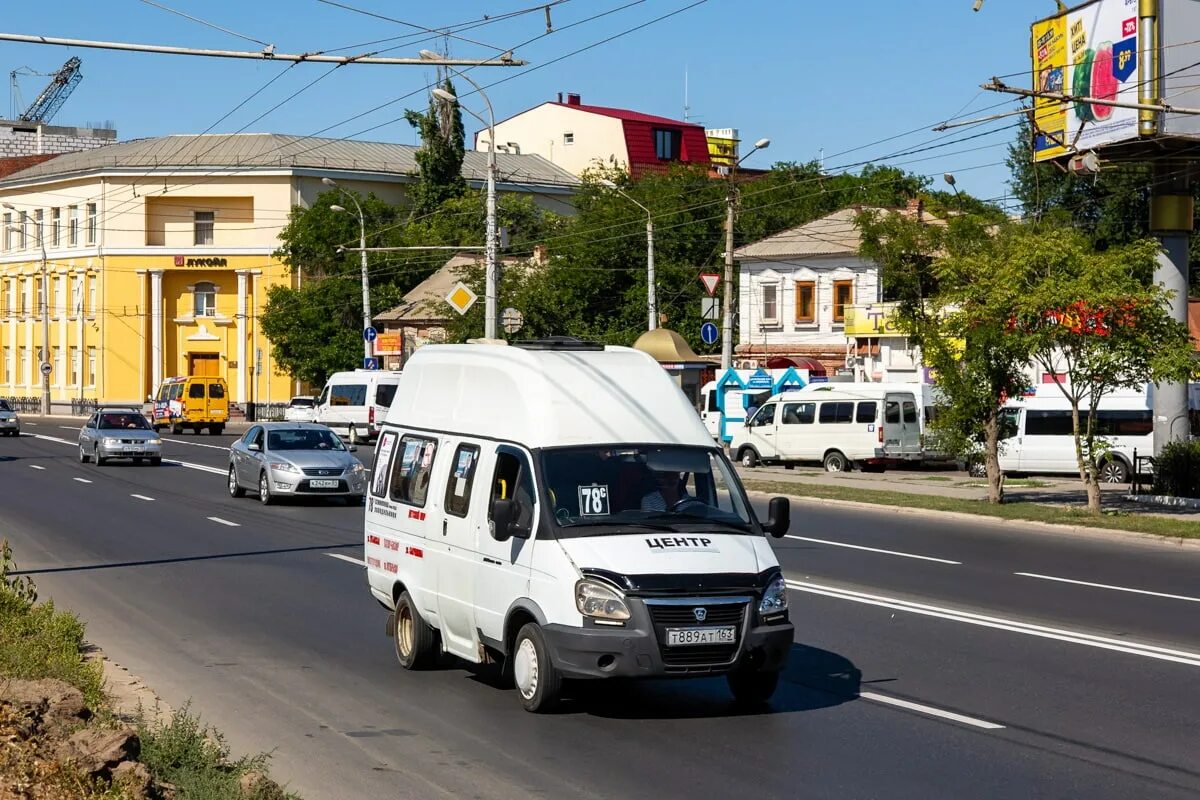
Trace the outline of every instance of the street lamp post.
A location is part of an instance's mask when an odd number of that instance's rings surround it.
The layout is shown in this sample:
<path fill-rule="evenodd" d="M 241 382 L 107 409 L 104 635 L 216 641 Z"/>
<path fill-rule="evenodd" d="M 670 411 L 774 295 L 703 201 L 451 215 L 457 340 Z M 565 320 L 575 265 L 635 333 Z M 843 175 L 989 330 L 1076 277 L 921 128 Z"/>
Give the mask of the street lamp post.
<path fill-rule="evenodd" d="M 733 351 L 732 310 L 734 274 L 733 266 L 734 230 L 738 190 L 735 181 L 736 170 L 744 160 L 757 151 L 768 148 L 771 140 L 764 138 L 756 142 L 752 150 L 733 164 L 729 171 L 726 201 L 727 209 L 725 227 L 726 231 L 725 262 L 723 296 L 721 369 L 725 371 L 731 368 Z"/>
<path fill-rule="evenodd" d="M 360 256 L 363 320 L 364 329 L 372 326 L 372 320 L 369 291 L 368 260 L 366 248 L 365 229 L 365 216 L 362 208 L 355 196 L 338 185 L 333 179 L 326 177 L 321 180 L 324 185 L 337 189 L 354 203 L 360 221 Z M 364 367 L 373 354 L 373 343 L 364 337 Z M 329 207 L 332 211 L 342 213 L 347 211 L 343 206 L 334 204 Z"/>
<path fill-rule="evenodd" d="M 456 95 L 439 87 L 432 90 L 432 95 L 440 101 L 451 104 L 457 104 L 487 127 L 489 132 L 489 144 L 487 174 L 485 276 L 485 314 L 484 337 L 488 339 L 497 339 L 497 302 L 498 282 L 496 184 L 497 171 L 494 111 L 489 99 L 481 86 L 464 73 L 449 67 L 445 68 L 473 86 L 483 100 L 487 108 L 488 116 L 486 120 L 474 111 L 462 105 Z M 440 55 L 429 50 L 421 50 L 419 55 L 428 60 L 442 59 Z"/>
<path fill-rule="evenodd" d="M 658 326 L 658 320 L 654 255 L 654 240 L 653 215 L 650 209 L 624 191 L 615 182 L 608 180 L 600 180 L 601 184 L 619 194 L 637 206 L 647 214 L 646 230 L 647 242 L 647 296 L 648 330 L 655 330 Z"/>
<path fill-rule="evenodd" d="M 41 229 L 41 225 L 35 222 L 35 226 L 40 252 L 41 291 L 42 297 L 41 309 L 42 321 L 42 357 L 39 366 L 42 382 L 42 393 L 40 407 L 40 414 L 49 415 L 51 410 L 50 379 L 50 373 L 44 366 L 51 363 L 49 336 L 49 305 L 48 260 Z M 11 225 L 7 230 L 20 233 L 24 237 L 25 233 L 24 228 Z M 3 207 L 10 210 L 15 210 L 11 204 L 4 202 Z"/>

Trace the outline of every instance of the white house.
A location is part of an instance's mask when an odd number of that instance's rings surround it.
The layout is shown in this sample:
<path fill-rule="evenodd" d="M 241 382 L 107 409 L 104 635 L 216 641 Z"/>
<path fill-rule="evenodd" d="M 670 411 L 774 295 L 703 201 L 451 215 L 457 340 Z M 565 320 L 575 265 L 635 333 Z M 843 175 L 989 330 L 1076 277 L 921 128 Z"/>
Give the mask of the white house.
<path fill-rule="evenodd" d="M 897 332 L 872 327 L 876 319 L 885 319 L 882 289 L 878 264 L 859 256 L 862 235 L 855 221 L 863 207 L 849 207 L 734 250 L 739 263 L 738 341 L 734 358 L 747 368 L 791 362 L 803 368 L 818 360 L 830 374 L 849 369 L 857 380 L 918 380 L 919 358 Z M 940 218 L 926 216 L 919 201 L 912 201 L 906 209 L 873 209 L 916 216 L 932 224 L 945 224 Z"/>

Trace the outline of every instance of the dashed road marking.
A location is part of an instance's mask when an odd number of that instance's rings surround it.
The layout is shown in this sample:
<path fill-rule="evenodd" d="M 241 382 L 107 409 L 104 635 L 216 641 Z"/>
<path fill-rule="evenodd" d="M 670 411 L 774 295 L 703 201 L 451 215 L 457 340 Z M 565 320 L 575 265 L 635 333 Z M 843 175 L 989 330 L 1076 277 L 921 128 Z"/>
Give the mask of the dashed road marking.
<path fill-rule="evenodd" d="M 74 481 L 86 484 L 90 484 L 93 482 L 88 479 L 77 477 L 72 478 Z"/>
<path fill-rule="evenodd" d="M 989 730 L 1002 729 L 1006 726 L 995 723 L 963 715 L 942 709 L 871 692 L 859 692 L 859 698 L 874 702 L 898 707 L 913 711 L 954 721 L 971 726 Z"/>
<path fill-rule="evenodd" d="M 81 429 L 80 427 L 68 426 L 60 426 L 62 425 L 58 426 L 60 429 L 69 430 L 75 430 L 77 431 Z"/>
<path fill-rule="evenodd" d="M 961 565 L 962 562 L 928 556 L 870 547 L 834 541 L 788 534 L 785 538 L 812 542 L 890 555 L 953 565 Z"/>
<path fill-rule="evenodd" d="M 1163 598 L 1195 602 L 1200 602 L 1200 597 L 1188 596 L 1165 593 L 1148 590 L 1117 586 L 1032 573 L 1022 572 L 1016 572 L 1015 575 L 1084 586 L 1159 597 Z"/>
<path fill-rule="evenodd" d="M 31 469 L 39 470 L 43 471 L 46 470 L 46 467 L 39 465 L 29 465 Z"/>
<path fill-rule="evenodd" d="M 139 494 L 130 494 L 131 497 L 145 501 L 150 501 L 152 502 L 156 499 L 154 498 Z"/>
<path fill-rule="evenodd" d="M 240 523 L 233 522 L 219 517 L 211 516 L 206 518 L 216 523 L 227 526 L 232 527 L 239 527 Z"/>
<path fill-rule="evenodd" d="M 227 470 L 204 465 L 164 458 L 163 463 L 214 474 L 225 475 Z M 33 434 L 34 438 L 68 445 L 74 447 L 79 443 L 57 437 L 38 434 Z"/>
<path fill-rule="evenodd" d="M 1037 637 L 1061 641 L 1149 658 L 1200 667 L 1200 653 L 1168 648 L 1127 640 L 1110 638 L 1068 629 L 1054 628 L 1021 621 L 908 601 L 897 598 L 865 593 L 837 587 L 793 580 L 787 580 L 790 589 L 876 606 Z"/>
<path fill-rule="evenodd" d="M 329 557 L 360 566 L 365 567 L 366 565 L 365 561 L 341 554 L 333 553 L 324 553 Z"/>

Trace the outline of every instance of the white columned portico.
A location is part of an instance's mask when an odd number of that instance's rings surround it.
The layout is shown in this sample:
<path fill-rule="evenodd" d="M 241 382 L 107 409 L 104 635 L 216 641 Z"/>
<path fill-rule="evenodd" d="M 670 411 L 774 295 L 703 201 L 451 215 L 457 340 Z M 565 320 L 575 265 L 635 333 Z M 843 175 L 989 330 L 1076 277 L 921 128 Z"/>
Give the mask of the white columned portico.
<path fill-rule="evenodd" d="M 247 297 L 249 270 L 237 270 L 237 314 L 236 324 L 237 346 L 237 389 L 236 402 L 243 407 L 248 402 L 247 381 Z"/>
<path fill-rule="evenodd" d="M 164 270 L 149 270 L 150 278 L 151 334 L 151 363 L 152 391 L 156 391 L 162 380 L 163 357 L 162 352 L 163 321 L 162 316 L 162 278 Z"/>

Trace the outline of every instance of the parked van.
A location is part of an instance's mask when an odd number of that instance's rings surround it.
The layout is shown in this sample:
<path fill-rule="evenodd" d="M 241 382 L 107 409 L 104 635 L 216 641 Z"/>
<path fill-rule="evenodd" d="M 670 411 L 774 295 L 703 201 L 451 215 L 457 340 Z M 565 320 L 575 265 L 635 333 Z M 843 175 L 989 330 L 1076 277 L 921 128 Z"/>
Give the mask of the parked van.
<path fill-rule="evenodd" d="M 1065 397 L 1046 394 L 1008 402 L 1004 409 L 999 446 L 999 467 L 1006 473 L 1078 474 L 1070 404 Z M 1129 481 L 1134 465 L 1134 450 L 1143 455 L 1153 455 L 1153 413 L 1146 394 L 1108 396 L 1101 399 L 1097 415 L 1096 442 L 1102 453 L 1099 463 L 1099 481 L 1107 483 L 1125 483 Z M 1081 411 L 1081 425 L 1086 423 L 1086 405 Z"/>
<path fill-rule="evenodd" d="M 173 434 L 179 435 L 187 428 L 198 434 L 201 429 L 207 429 L 211 435 L 221 434 L 229 418 L 228 388 L 224 379 L 216 376 L 181 376 L 164 379 L 156 394 L 148 398 L 152 403 L 151 424 L 156 432 L 168 426 Z"/>
<path fill-rule="evenodd" d="M 359 369 L 352 371 L 334 373 L 328 380 L 315 405 L 314 420 L 345 436 L 353 445 L 375 439 L 394 399 L 400 379 L 400 371 L 367 370 Z"/>
<path fill-rule="evenodd" d="M 821 462 L 827 471 L 838 472 L 858 467 L 866 471 L 882 471 L 888 464 L 921 460 L 920 412 L 913 391 L 858 386 L 852 389 L 834 388 L 811 391 L 802 390 L 780 393 L 770 398 L 735 436 L 731 444 L 731 451 L 744 467 L 752 467 L 760 463 L 793 463 L 810 461 Z"/>
<path fill-rule="evenodd" d="M 938 411 L 938 392 L 933 384 L 910 382 L 838 382 L 836 383 L 811 383 L 797 391 L 812 392 L 849 391 L 868 391 L 891 390 L 905 392 L 912 392 L 917 401 L 919 413 L 918 420 L 920 427 L 923 462 L 947 462 L 955 460 L 953 455 L 941 452 L 933 448 L 930 426 Z"/>
<path fill-rule="evenodd" d="M 401 665 L 410 669 L 428 665 L 442 650 L 470 662 L 502 661 L 528 711 L 547 711 L 559 697 L 563 678 L 726 676 L 732 692 L 741 702 L 764 703 L 774 691 L 792 645 L 786 583 L 764 531 L 782 537 L 790 522 L 787 498 L 772 498 L 768 522 L 760 524 L 735 472 L 697 417 L 693 406 L 652 357 L 632 349 L 557 339 L 511 346 L 489 344 L 427 345 L 408 361 L 377 446 L 363 534 L 369 591 L 390 613 L 387 629 Z"/>

